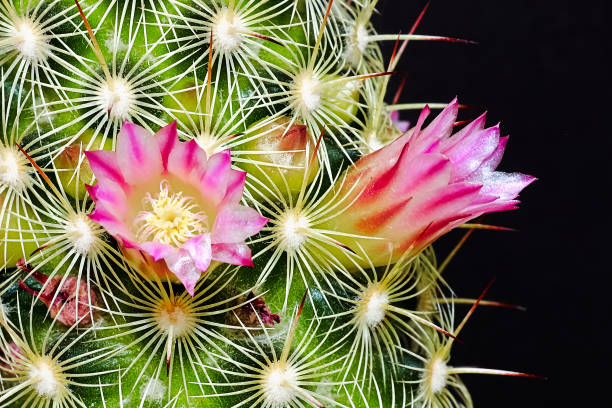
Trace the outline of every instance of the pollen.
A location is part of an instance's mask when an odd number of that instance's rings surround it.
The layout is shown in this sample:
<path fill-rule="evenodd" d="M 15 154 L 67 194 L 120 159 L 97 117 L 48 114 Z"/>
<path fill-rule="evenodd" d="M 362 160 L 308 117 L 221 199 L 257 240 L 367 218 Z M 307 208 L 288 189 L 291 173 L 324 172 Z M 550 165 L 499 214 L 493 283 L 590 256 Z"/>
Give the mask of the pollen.
<path fill-rule="evenodd" d="M 389 304 L 389 299 L 388 295 L 380 285 L 373 284 L 369 286 L 364 293 L 359 304 L 358 317 L 361 322 L 368 327 L 373 328 L 377 326 L 385 317 L 387 308 Z"/>
<path fill-rule="evenodd" d="M 169 183 L 164 179 L 160 184 L 160 192 L 153 197 L 149 192 L 143 200 L 144 210 L 140 212 L 135 220 L 139 242 L 153 241 L 178 247 L 190 239 L 202 234 L 208 232 L 208 221 L 206 213 L 200 209 L 193 198 L 184 196 L 182 192 L 171 193 Z"/>
<path fill-rule="evenodd" d="M 48 54 L 47 39 L 36 22 L 25 17 L 21 17 L 15 22 L 10 35 L 10 42 L 23 58 L 34 63 L 43 61 L 47 58 Z"/>
<path fill-rule="evenodd" d="M 5 188 L 9 188 L 17 192 L 22 192 L 31 182 L 30 170 L 26 157 L 16 149 L 5 146 L 0 146 L 0 191 L 3 191 Z"/>
<path fill-rule="evenodd" d="M 132 87 L 125 79 L 116 77 L 111 78 L 102 83 L 97 93 L 96 98 L 100 108 L 107 112 L 111 119 L 124 120 L 130 118 L 130 113 L 136 102 L 136 97 Z"/>
<path fill-rule="evenodd" d="M 263 375 L 263 394 L 266 401 L 264 405 L 273 408 L 282 408 L 288 406 L 296 398 L 299 387 L 297 371 L 289 365 L 276 362 L 266 368 Z"/>
<path fill-rule="evenodd" d="M 243 42 L 242 32 L 245 28 L 242 20 L 233 10 L 226 7 L 220 10 L 213 20 L 212 28 L 215 44 L 222 52 L 231 52 L 239 48 Z"/>

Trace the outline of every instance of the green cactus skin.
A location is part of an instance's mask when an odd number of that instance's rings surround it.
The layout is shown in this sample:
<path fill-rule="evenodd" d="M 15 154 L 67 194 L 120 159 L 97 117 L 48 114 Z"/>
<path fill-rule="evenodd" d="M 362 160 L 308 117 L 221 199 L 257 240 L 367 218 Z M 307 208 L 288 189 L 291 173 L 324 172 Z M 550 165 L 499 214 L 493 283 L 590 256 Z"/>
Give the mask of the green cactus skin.
<path fill-rule="evenodd" d="M 316 0 L 88 0 L 79 2 L 98 42 L 106 66 L 100 62 L 79 11 L 72 0 L 1 0 L 2 158 L 0 173 L 18 170 L 14 179 L 0 178 L 0 215 L 2 283 L 0 287 L 0 407 L 176 408 L 199 407 L 381 407 L 472 407 L 469 393 L 448 364 L 455 328 L 452 294 L 444 285 L 432 248 L 388 267 L 350 270 L 342 264 L 350 249 L 339 247 L 330 233 L 316 228 L 322 217 L 308 215 L 339 210 L 325 207 L 335 193 L 332 184 L 358 157 L 390 142 L 401 133 L 391 123 L 384 100 L 388 84 L 387 65 L 374 38 L 376 34 L 369 20 L 378 1 Z M 178 285 L 167 280 L 148 281 L 138 274 L 109 234 L 86 217 L 95 207 L 84 186 L 95 182 L 82 151 L 99 149 L 114 150 L 119 129 L 126 119 L 153 131 L 176 119 L 180 138 L 196 140 L 208 155 L 231 149 L 234 167 L 248 172 L 244 202 L 272 220 L 251 242 L 255 267 L 218 266 L 199 281 L 193 299 Z M 45 288 L 75 278 L 82 286 L 84 315 L 76 313 L 69 328 L 54 314 L 45 302 L 65 301 L 60 294 L 46 299 Z M 279 123 L 293 125 L 304 131 L 299 160 L 275 161 L 274 154 L 295 154 L 276 150 L 285 133 L 276 130 Z M 29 154 L 30 160 L 18 150 L 16 142 Z"/>

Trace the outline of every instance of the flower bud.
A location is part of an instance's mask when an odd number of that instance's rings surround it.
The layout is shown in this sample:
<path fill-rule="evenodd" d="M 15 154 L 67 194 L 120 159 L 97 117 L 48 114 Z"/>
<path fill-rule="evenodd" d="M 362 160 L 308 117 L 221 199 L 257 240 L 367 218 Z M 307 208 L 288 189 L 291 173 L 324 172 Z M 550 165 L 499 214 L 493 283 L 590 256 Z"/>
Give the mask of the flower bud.
<path fill-rule="evenodd" d="M 314 144 L 305 125 L 301 124 L 291 123 L 291 118 L 283 117 L 271 121 L 265 119 L 253 125 L 244 137 L 247 142 L 243 144 L 241 148 L 248 152 L 239 156 L 245 160 L 240 165 L 248 174 L 268 186 L 271 181 L 276 188 L 269 186 L 275 192 L 277 188 L 281 193 L 295 195 L 299 192 L 304 183 L 309 184 L 315 177 L 318 167 L 318 163 L 314 161 L 308 180 L 305 180 L 306 167 L 309 163 Z M 265 189 L 259 188 L 259 193 L 265 196 L 271 194 Z"/>
<path fill-rule="evenodd" d="M 429 112 L 428 108 L 424 109 L 416 126 L 380 150 L 363 157 L 348 170 L 342 185 L 335 186 L 339 196 L 351 203 L 349 207 L 325 223 L 324 228 L 346 234 L 343 244 L 366 255 L 359 262 L 368 265 L 367 257 L 376 267 L 395 260 L 405 252 L 417 253 L 446 232 L 485 213 L 514 209 L 518 203 L 516 198 L 521 190 L 536 179 L 530 176 L 518 173 L 504 173 L 495 170 L 501 160 L 508 138 L 500 138 L 499 126 L 484 129 L 485 115 L 467 125 L 459 132 L 451 134 L 456 120 L 458 105 L 456 99 L 424 129 L 420 129 Z"/>
<path fill-rule="evenodd" d="M 5 205 L 6 199 L 6 191 L 0 193 L 0 209 L 3 214 L 0 214 L 0 235 L 2 238 L 0 242 L 0 265 L 7 268 L 15 267 L 19 259 L 28 256 L 38 248 L 36 237 L 33 233 L 27 231 L 31 229 L 26 218 L 30 218 L 34 213 L 34 209 L 26 202 L 20 202 L 13 201 L 11 206 Z M 19 216 L 14 214 L 20 214 Z"/>
<path fill-rule="evenodd" d="M 86 196 L 87 192 L 85 187 L 85 183 L 92 183 L 94 179 L 93 173 L 83 153 L 89 146 L 96 149 L 101 148 L 108 150 L 112 150 L 112 141 L 109 137 L 102 143 L 102 135 L 95 135 L 91 129 L 87 129 L 84 133 L 71 144 L 65 147 L 59 155 L 54 159 L 54 165 L 57 170 L 59 180 L 64 190 L 72 197 L 81 200 Z"/>

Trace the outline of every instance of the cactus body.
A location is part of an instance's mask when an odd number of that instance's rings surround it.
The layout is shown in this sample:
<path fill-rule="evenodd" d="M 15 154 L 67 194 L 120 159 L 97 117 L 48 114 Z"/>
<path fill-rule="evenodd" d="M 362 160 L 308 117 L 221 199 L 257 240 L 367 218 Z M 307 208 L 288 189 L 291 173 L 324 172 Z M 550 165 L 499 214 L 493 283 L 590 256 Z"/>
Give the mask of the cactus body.
<path fill-rule="evenodd" d="M 1 1 L 0 36 L 2 88 L 2 135 L 0 151 L 0 264 L 2 271 L 0 314 L 0 407 L 436 407 L 468 407 L 473 404 L 458 374 L 479 371 L 451 367 L 450 348 L 463 325 L 456 322 L 452 292 L 446 287 L 430 244 L 439 236 L 481 214 L 514 206 L 517 194 L 533 178 L 494 171 L 506 145 L 497 128 L 484 129 L 484 117 L 452 135 L 457 112 L 456 100 L 426 127 L 427 108 L 411 131 L 384 100 L 392 71 L 404 47 L 389 61 L 383 60 L 378 36 L 370 22 L 377 1 L 317 0 L 84 0 Z M 483 369 L 483 374 L 518 374 Z M 424 39 L 410 33 L 401 40 Z"/>

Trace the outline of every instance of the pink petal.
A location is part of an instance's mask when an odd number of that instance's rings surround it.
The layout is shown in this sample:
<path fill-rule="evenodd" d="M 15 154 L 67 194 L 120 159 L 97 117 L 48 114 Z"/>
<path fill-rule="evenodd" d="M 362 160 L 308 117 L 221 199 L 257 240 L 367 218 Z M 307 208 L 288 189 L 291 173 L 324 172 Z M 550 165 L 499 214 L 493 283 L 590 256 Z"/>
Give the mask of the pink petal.
<path fill-rule="evenodd" d="M 445 139 L 443 142 L 441 149 L 442 152 L 452 148 L 454 145 L 464 139 L 469 134 L 483 130 L 485 125 L 486 119 L 486 111 L 476 119 L 465 126 L 459 131 L 450 137 Z"/>
<path fill-rule="evenodd" d="M 448 184 L 451 176 L 451 163 L 446 157 L 440 154 L 422 154 L 418 160 L 411 160 L 409 156 L 409 145 L 405 145 L 397 162 L 393 167 L 373 181 L 363 180 L 366 189 L 355 204 L 361 205 L 365 202 L 375 202 L 375 206 L 391 201 L 402 200 L 409 196 L 414 196 L 429 190 L 435 190 Z"/>
<path fill-rule="evenodd" d="M 115 239 L 123 246 L 126 248 L 131 249 L 139 250 L 140 252 L 141 248 L 140 245 L 134 240 L 126 238 L 127 237 L 117 234 L 119 235 L 114 235 Z"/>
<path fill-rule="evenodd" d="M 247 173 L 242 171 L 237 171 L 232 169 L 228 176 L 228 182 L 225 196 L 223 200 L 223 205 L 232 204 L 237 204 L 241 199 L 243 195 L 244 186 L 246 178 Z"/>
<path fill-rule="evenodd" d="M 496 201 L 492 203 L 484 205 L 478 208 L 481 214 L 495 212 L 514 210 L 518 208 L 519 200 L 510 200 L 508 201 Z"/>
<path fill-rule="evenodd" d="M 216 244 L 219 243 L 243 243 L 245 239 L 258 233 L 263 227 L 267 223 L 268 219 L 263 217 L 255 210 L 251 208 L 239 205 L 224 206 L 216 217 L 212 235 L 212 242 Z"/>
<path fill-rule="evenodd" d="M 208 268 L 212 259 L 211 238 L 210 234 L 203 234 L 189 240 L 183 244 L 183 248 L 189 253 L 195 264 L 204 273 Z"/>
<path fill-rule="evenodd" d="M 155 135 L 158 142 L 159 148 L 161 154 L 162 164 L 164 170 L 168 170 L 168 162 L 170 154 L 178 142 L 177 129 L 177 124 L 175 120 L 169 124 L 158 131 Z"/>
<path fill-rule="evenodd" d="M 96 151 L 85 151 L 84 153 L 96 178 L 99 180 L 105 180 L 116 183 L 126 189 L 127 186 L 117 161 L 116 153 L 111 151 L 101 150 Z"/>
<path fill-rule="evenodd" d="M 507 145 L 508 140 L 508 136 L 499 138 L 498 145 L 493 153 L 489 157 L 484 160 L 479 169 L 474 174 L 483 174 L 491 172 L 495 170 L 501 161 Z"/>
<path fill-rule="evenodd" d="M 426 107 L 422 111 L 417 122 L 416 126 L 411 129 L 403 135 L 399 137 L 386 146 L 378 150 L 359 159 L 355 164 L 354 169 L 374 171 L 376 173 L 384 171 L 393 165 L 408 142 L 412 140 L 420 131 L 422 125 L 430 112 L 430 108 Z"/>
<path fill-rule="evenodd" d="M 96 204 L 96 209 L 102 209 L 113 214 L 114 217 L 118 219 L 123 219 L 126 215 L 128 211 L 127 200 L 128 200 L 124 190 L 119 186 L 117 184 L 104 181 L 100 181 L 94 186 L 88 187 L 88 191 L 93 200 Z"/>
<path fill-rule="evenodd" d="M 482 189 L 482 185 L 478 185 L 463 183 L 456 183 L 448 186 L 438 191 L 427 195 L 421 202 L 415 210 L 419 218 L 425 218 L 432 219 L 448 217 L 450 215 L 460 213 L 478 196 Z"/>
<path fill-rule="evenodd" d="M 235 265 L 248 266 L 253 266 L 253 262 L 251 256 L 251 249 L 245 244 L 212 244 L 212 258 L 217 261 Z"/>
<path fill-rule="evenodd" d="M 190 180 L 207 168 L 207 160 L 205 151 L 199 147 L 195 140 L 191 140 L 184 143 L 176 143 L 168 158 L 168 171 L 171 173 L 184 180 Z"/>
<path fill-rule="evenodd" d="M 175 248 L 169 245 L 161 243 L 153 242 L 146 242 L 139 244 L 140 248 L 146 252 L 152 257 L 155 262 L 159 261 L 169 255 L 173 252 Z"/>
<path fill-rule="evenodd" d="M 428 150 L 432 143 L 436 143 L 438 141 L 446 138 L 451 135 L 458 112 L 458 102 L 456 97 L 445 107 L 441 113 L 437 115 L 435 119 L 424 129 L 419 134 L 415 141 L 420 147 L 415 147 L 416 151 L 421 151 Z"/>
<path fill-rule="evenodd" d="M 112 213 L 105 209 L 101 208 L 96 208 L 92 213 L 88 215 L 91 220 L 99 224 L 107 230 L 109 234 L 115 236 L 120 235 L 125 237 L 129 239 L 131 235 L 125 224 L 120 220 L 115 217 Z"/>
<path fill-rule="evenodd" d="M 499 144 L 499 125 L 485 130 L 471 133 L 462 140 L 455 144 L 452 148 L 442 152 L 448 156 L 453 163 L 453 181 L 459 181 L 467 177 L 480 167 L 480 166 L 496 149 Z"/>
<path fill-rule="evenodd" d="M 228 181 L 230 181 L 231 165 L 231 158 L 229 150 L 212 155 L 209 159 L 207 169 L 200 182 L 200 189 L 204 196 L 216 203 L 221 203 L 226 194 Z"/>
<path fill-rule="evenodd" d="M 536 178 L 532 176 L 519 173 L 492 172 L 487 175 L 479 179 L 478 181 L 483 183 L 482 194 L 493 194 L 498 196 L 502 200 L 510 200 L 516 198 L 523 189 L 536 180 Z"/>
<path fill-rule="evenodd" d="M 93 186 L 88 184 L 85 184 L 85 186 L 86 190 L 90 197 L 91 197 L 92 201 L 96 202 L 97 200 L 97 186 Z"/>
<path fill-rule="evenodd" d="M 192 296 L 194 295 L 195 287 L 202 273 L 201 269 L 199 269 L 188 251 L 183 249 L 172 248 L 164 259 L 168 268 L 179 280 L 184 286 L 188 293 Z"/>
<path fill-rule="evenodd" d="M 425 227 L 440 220 L 455 216 L 464 212 L 465 208 L 469 206 L 478 196 L 481 186 L 468 184 L 454 184 L 425 195 L 414 197 L 412 201 L 404 208 L 400 216 L 394 218 L 401 222 L 389 224 L 384 230 L 382 236 L 396 242 L 403 242 L 405 237 L 412 241 Z"/>
<path fill-rule="evenodd" d="M 465 223 L 481 214 L 463 213 L 458 214 L 452 214 L 445 218 L 439 219 L 429 224 L 423 232 L 417 237 L 418 241 L 414 243 L 415 247 L 414 250 L 420 250 L 454 228 Z"/>
<path fill-rule="evenodd" d="M 125 180 L 131 184 L 137 184 L 149 180 L 152 175 L 156 176 L 162 173 L 163 170 L 161 156 L 158 143 L 154 136 L 142 127 L 126 121 L 123 125 L 117 139 L 117 162 Z"/>

